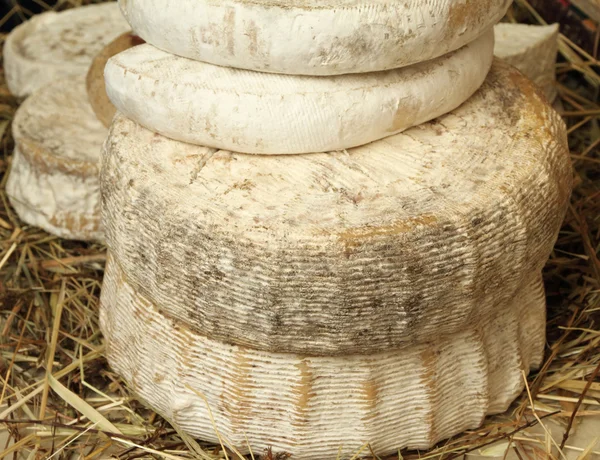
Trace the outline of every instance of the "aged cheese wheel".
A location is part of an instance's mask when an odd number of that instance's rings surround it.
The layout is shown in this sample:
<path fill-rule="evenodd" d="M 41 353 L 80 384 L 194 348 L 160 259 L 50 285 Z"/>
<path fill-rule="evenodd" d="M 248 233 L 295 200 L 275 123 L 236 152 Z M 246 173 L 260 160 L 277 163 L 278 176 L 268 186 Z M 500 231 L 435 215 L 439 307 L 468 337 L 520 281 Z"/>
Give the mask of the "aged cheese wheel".
<path fill-rule="evenodd" d="M 93 5 L 68 10 L 60 13 L 48 12 L 34 17 L 13 30 L 6 40 L 4 51 L 4 67 L 8 86 L 11 92 L 19 97 L 25 97 L 52 81 L 75 75 L 85 75 L 94 57 L 105 45 L 130 28 L 115 2 Z"/>
<path fill-rule="evenodd" d="M 557 96 L 555 67 L 558 51 L 559 28 L 557 24 L 547 26 L 501 23 L 494 28 L 496 41 L 494 53 L 498 57 L 504 60 L 517 68 L 536 83 L 543 91 L 551 103 Z"/>
<path fill-rule="evenodd" d="M 506 305 L 452 335 L 439 337 L 434 341 L 367 356 L 317 357 L 256 351 L 211 340 L 164 316 L 159 308 L 133 287 L 109 257 L 101 300 L 101 326 L 106 339 L 109 363 L 144 401 L 179 428 L 197 438 L 218 443 L 217 430 L 227 446 L 233 446 L 243 453 L 249 453 L 248 444 L 256 456 L 271 446 L 274 451 L 291 453 L 294 459 L 323 459 L 350 458 L 368 441 L 377 455 L 393 454 L 404 447 L 426 449 L 443 439 L 481 424 L 486 414 L 504 412 L 523 389 L 522 373 L 542 364 L 545 335 L 545 305 L 543 287 L 539 275 L 531 285 L 525 287 Z"/>
<path fill-rule="evenodd" d="M 88 95 L 92 108 L 100 121 L 107 127 L 109 127 L 116 112 L 116 108 L 111 103 L 106 92 L 104 73 L 105 66 L 109 59 L 115 55 L 145 42 L 131 32 L 128 32 L 119 36 L 112 42 L 107 45 L 95 58 L 87 74 L 86 82 Z"/>
<path fill-rule="evenodd" d="M 7 186 L 7 193 L 13 206 L 22 220 L 64 238 L 83 240 L 100 240 L 104 237 L 101 228 L 99 185 L 99 161 L 103 143 L 108 131 L 96 118 L 87 99 L 84 75 L 59 80 L 34 93 L 19 107 L 13 122 L 13 134 L 17 145 Z"/>
<path fill-rule="evenodd" d="M 429 0 L 409 1 L 387 0 L 306 0 L 291 2 L 287 0 L 177 0 L 120 0 L 121 8 L 135 32 L 149 43 L 170 53 L 218 65 L 258 71 L 296 75 L 333 75 L 388 70 L 435 58 L 457 49 L 474 40 L 501 19 L 510 4 L 510 0 Z"/>
<path fill-rule="evenodd" d="M 462 330 L 477 315 L 488 315 L 517 291 L 521 283 L 540 272 L 556 239 L 570 195 L 572 176 L 564 123 L 531 82 L 513 67 L 498 61 L 481 90 L 453 113 L 395 136 L 349 151 L 317 154 L 268 156 L 238 154 L 169 140 L 117 114 L 106 143 L 101 182 L 107 242 L 132 283 L 165 312 L 201 334 L 227 342 L 270 351 L 323 355 L 373 352 Z"/>
<path fill-rule="evenodd" d="M 119 111 L 151 130 L 171 138 L 200 145 L 248 153 L 269 154 L 309 153 L 350 148 L 392 135 L 446 113 L 464 102 L 481 86 L 490 68 L 493 58 L 493 32 L 491 28 L 483 37 L 451 54 L 406 68 L 377 73 L 323 77 L 277 75 L 220 67 L 171 55 L 149 45 L 136 47 L 114 57 L 108 62 L 105 73 L 109 96 Z"/>

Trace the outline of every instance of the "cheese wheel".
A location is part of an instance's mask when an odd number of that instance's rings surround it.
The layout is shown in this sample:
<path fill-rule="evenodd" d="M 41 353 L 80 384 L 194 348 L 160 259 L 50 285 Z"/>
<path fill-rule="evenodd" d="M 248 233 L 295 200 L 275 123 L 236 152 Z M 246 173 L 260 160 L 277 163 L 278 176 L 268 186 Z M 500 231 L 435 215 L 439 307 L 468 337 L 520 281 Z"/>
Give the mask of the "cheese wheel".
<path fill-rule="evenodd" d="M 9 90 L 18 97 L 24 97 L 53 81 L 75 75 L 85 75 L 94 57 L 106 44 L 129 29 L 127 22 L 123 17 L 116 2 L 99 4 L 71 9 L 60 13 L 48 12 L 36 16 L 14 29 L 8 37 L 4 47 L 4 69 Z"/>
<path fill-rule="evenodd" d="M 545 305 L 543 287 L 540 276 L 516 295 L 509 304 L 452 335 L 437 337 L 435 341 L 367 356 L 319 357 L 264 352 L 224 344 L 204 337 L 161 314 L 161 309 L 133 288 L 109 256 L 101 298 L 101 325 L 106 341 L 106 352 L 109 363 L 125 380 L 138 396 L 174 425 L 196 438 L 218 443 L 217 431 L 225 443 L 246 455 L 251 448 L 256 456 L 271 446 L 275 453 L 288 452 L 295 459 L 321 459 L 350 458 L 368 441 L 376 455 L 387 456 L 403 448 L 426 449 L 443 439 L 480 425 L 487 414 L 504 412 L 523 389 L 524 384 L 521 372 L 540 365 L 543 358 L 545 331 Z"/>
<path fill-rule="evenodd" d="M 416 1 L 380 0 L 307 0 L 298 1 L 280 0 L 179 0 L 175 2 L 167 0 L 119 0 L 122 10 L 135 32 L 151 44 L 173 54 L 217 65 L 265 72 L 295 75 L 334 75 L 389 70 L 435 58 L 458 49 L 474 40 L 499 21 L 507 10 L 511 0 L 422 0 Z"/>
<path fill-rule="evenodd" d="M 30 96 L 17 111 L 12 125 L 16 149 L 7 186 L 7 194 L 19 217 L 28 224 L 38 226 L 60 237 L 81 240 L 102 240 L 99 187 L 99 160 L 102 146 L 107 134 L 106 128 L 96 119 L 87 99 L 84 76 L 78 76 L 56 81 Z"/>
<path fill-rule="evenodd" d="M 557 24 L 547 26 L 501 23 L 494 28 L 496 41 L 494 54 L 517 68 L 536 83 L 543 91 L 550 102 L 554 101 L 557 95 L 555 67 L 558 51 L 559 28 Z"/>
<path fill-rule="evenodd" d="M 130 32 L 121 35 L 105 47 L 95 58 L 87 74 L 86 82 L 88 95 L 92 108 L 98 118 L 108 129 L 116 112 L 116 108 L 111 103 L 106 92 L 106 88 L 104 76 L 104 70 L 107 62 L 111 57 L 132 47 L 144 43 L 141 39 Z"/>
<path fill-rule="evenodd" d="M 488 315 L 513 296 L 523 282 L 540 272 L 555 242 L 570 195 L 572 176 L 564 123 L 529 80 L 512 67 L 498 61 L 481 90 L 453 113 L 390 138 L 345 152 L 280 156 L 243 155 L 171 141 L 117 114 L 105 146 L 101 184 L 108 245 L 131 282 L 166 313 L 201 334 L 227 342 L 270 351 L 323 355 L 375 352 L 461 330 L 477 315 Z"/>
<path fill-rule="evenodd" d="M 308 153 L 350 148 L 389 136 L 444 114 L 460 105 L 481 86 L 490 68 L 493 58 L 493 33 L 491 29 L 483 37 L 455 52 L 437 59 L 406 68 L 377 73 L 328 77 L 284 76 L 220 67 L 171 55 L 149 45 L 136 47 L 114 57 L 108 62 L 105 73 L 109 97 L 120 112 L 151 130 L 177 140 L 211 147 L 256 154 L 285 154 Z"/>

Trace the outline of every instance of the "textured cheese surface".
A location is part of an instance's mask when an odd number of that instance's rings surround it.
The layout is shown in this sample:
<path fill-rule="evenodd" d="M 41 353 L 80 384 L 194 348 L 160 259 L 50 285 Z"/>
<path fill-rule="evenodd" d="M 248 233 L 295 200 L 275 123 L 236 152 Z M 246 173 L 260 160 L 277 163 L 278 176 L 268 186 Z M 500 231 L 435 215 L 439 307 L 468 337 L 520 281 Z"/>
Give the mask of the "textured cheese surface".
<path fill-rule="evenodd" d="M 526 372 L 542 363 L 545 334 L 545 303 L 543 287 L 539 274 L 531 285 L 525 286 L 505 305 L 453 335 L 438 335 L 435 341 L 367 356 L 319 357 L 262 352 L 228 345 L 201 336 L 162 315 L 159 308 L 129 284 L 126 277 L 109 256 L 101 300 L 101 324 L 106 339 L 108 360 L 114 370 L 120 373 L 138 395 L 176 426 L 195 437 L 218 443 L 217 430 L 227 446 L 233 446 L 243 453 L 248 453 L 248 443 L 255 455 L 262 454 L 265 448 L 273 447 L 274 452 L 289 452 L 294 459 L 319 459 L 350 458 L 368 441 L 377 455 L 395 454 L 401 447 L 427 449 L 439 441 L 465 430 L 478 427 L 486 414 L 504 412 L 523 389 L 522 371 Z"/>
<path fill-rule="evenodd" d="M 168 52 L 193 59 L 223 66 L 294 75 L 333 75 L 377 71 L 397 68 L 435 58 L 457 49 L 474 40 L 501 19 L 509 6 L 510 0 L 305 0 L 299 1 L 277 0 L 125 0 L 120 0 L 120 5 L 134 31 L 148 42 Z"/>
<path fill-rule="evenodd" d="M 497 62 L 481 90 L 454 112 L 390 138 L 348 151 L 303 155 L 260 156 L 239 154 L 168 140 L 117 114 L 107 141 L 101 178 L 107 243 L 131 282 L 166 313 L 199 333 L 227 342 L 273 351 L 318 354 L 368 353 L 461 330 L 478 315 L 488 315 L 515 294 L 524 281 L 538 274 L 547 260 L 562 221 L 571 189 L 572 175 L 564 123 L 531 82 L 508 64 Z"/>
<path fill-rule="evenodd" d="M 75 75 L 84 75 L 96 54 L 109 42 L 129 29 L 129 25 L 122 15 L 116 2 L 93 5 L 73 9 L 58 13 L 49 12 L 36 16 L 13 30 L 7 39 L 4 49 L 4 63 L 7 82 L 11 92 L 20 97 L 27 96 L 38 89 L 55 80 Z"/>
<path fill-rule="evenodd" d="M 555 67 L 558 51 L 559 28 L 557 24 L 547 26 L 501 23 L 494 28 L 496 41 L 494 54 L 517 68 L 536 83 L 544 92 L 549 101 L 553 102 L 557 94 L 556 86 Z"/>
<path fill-rule="evenodd" d="M 89 101 L 97 117 L 108 129 L 116 112 L 116 109 L 109 99 L 106 90 L 104 75 L 104 70 L 107 62 L 111 57 L 132 47 L 143 43 L 144 42 L 129 31 L 108 44 L 94 59 L 87 74 L 86 83 Z"/>
<path fill-rule="evenodd" d="M 369 74 L 322 77 L 276 75 L 221 67 L 171 55 L 149 45 L 136 47 L 114 57 L 108 62 L 105 72 L 108 95 L 120 112 L 151 130 L 176 140 L 239 152 L 263 154 L 289 154 L 318 152 L 350 148 L 392 135 L 446 113 L 463 103 L 482 85 L 493 60 L 494 35 L 491 28 L 484 36 L 455 52 L 431 61 L 400 69 Z"/>
<path fill-rule="evenodd" d="M 102 146 L 108 131 L 96 118 L 89 104 L 83 75 L 54 82 L 31 96 L 19 107 L 13 123 L 13 133 L 17 148 L 7 186 L 7 193 L 20 218 L 29 224 L 35 225 L 64 238 L 87 240 L 102 240 L 99 187 L 99 162 Z"/>

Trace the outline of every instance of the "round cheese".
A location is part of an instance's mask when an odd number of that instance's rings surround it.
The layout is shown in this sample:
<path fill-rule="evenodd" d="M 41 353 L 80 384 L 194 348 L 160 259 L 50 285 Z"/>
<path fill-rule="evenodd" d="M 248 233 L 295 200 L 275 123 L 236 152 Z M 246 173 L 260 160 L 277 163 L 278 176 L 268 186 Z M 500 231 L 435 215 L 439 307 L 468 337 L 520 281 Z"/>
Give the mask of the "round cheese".
<path fill-rule="evenodd" d="M 181 0 L 174 2 L 167 0 L 119 0 L 122 10 L 136 33 L 153 45 L 173 54 L 222 66 L 274 73 L 297 75 L 333 75 L 388 70 L 432 59 L 458 49 L 477 38 L 501 19 L 509 6 L 511 0 L 421 0 L 417 1 L 379 0 L 306 0 L 291 2 L 287 0 Z"/>
<path fill-rule="evenodd" d="M 85 75 L 94 57 L 105 45 L 130 28 L 127 22 L 123 17 L 116 2 L 99 4 L 71 9 L 60 13 L 48 12 L 36 16 L 14 29 L 8 37 L 4 47 L 4 66 L 7 83 L 11 92 L 18 97 L 24 97 L 53 81 L 75 75 Z"/>
<path fill-rule="evenodd" d="M 88 102 L 83 75 L 56 81 L 30 96 L 19 108 L 13 121 L 13 133 L 16 149 L 7 186 L 7 194 L 13 206 L 22 220 L 64 238 L 83 240 L 101 240 L 103 236 L 101 229 L 99 185 L 99 160 L 103 142 L 108 131 L 96 118 Z"/>
<path fill-rule="evenodd" d="M 367 441 L 376 455 L 385 456 L 397 453 L 401 448 L 427 449 L 443 439 L 480 425 L 487 414 L 504 412 L 524 387 L 522 373 L 542 364 L 545 339 L 545 302 L 542 282 L 539 275 L 531 285 L 524 286 L 509 303 L 452 335 L 438 335 L 434 341 L 367 356 L 311 357 L 300 355 L 264 352 L 228 345 L 202 336 L 161 314 L 161 309 L 133 287 L 109 257 L 101 299 L 101 322 L 109 365 L 121 375 L 138 396 L 174 425 L 196 438 L 218 443 L 217 431 L 226 446 L 246 455 L 251 450 L 257 456 L 270 446 L 275 453 L 287 452 L 295 459 L 319 459 L 352 458 Z"/>
<path fill-rule="evenodd" d="M 573 179 L 564 123 L 529 80 L 512 67 L 498 61 L 481 90 L 454 112 L 395 136 L 349 151 L 301 155 L 264 156 L 239 154 L 173 141 L 154 133 L 117 114 L 105 146 L 101 184 L 108 245 L 132 283 L 169 315 L 201 334 L 227 342 L 270 351 L 325 355 L 373 352 L 462 330 L 477 316 L 488 315 L 513 296 L 524 281 L 538 275 L 549 256 L 565 214 Z"/>
<path fill-rule="evenodd" d="M 555 67 L 558 51 L 559 28 L 557 24 L 547 26 L 501 23 L 494 28 L 496 41 L 494 54 L 517 68 L 536 83 L 543 91 L 550 102 L 554 101 L 557 95 Z"/>
<path fill-rule="evenodd" d="M 169 138 L 204 146 L 258 154 L 285 154 L 308 153 L 350 148 L 389 136 L 444 114 L 462 104 L 481 86 L 490 68 L 493 58 L 493 32 L 491 28 L 483 37 L 457 51 L 434 60 L 387 72 L 327 77 L 293 76 L 277 75 L 220 67 L 171 55 L 149 45 L 136 47 L 109 59 L 105 72 L 108 95 L 120 112 L 144 126 Z"/>
<path fill-rule="evenodd" d="M 88 96 L 93 110 L 98 118 L 108 129 L 117 110 L 110 101 L 106 92 L 106 88 L 104 76 L 104 71 L 106 64 L 111 57 L 132 47 L 144 43 L 141 39 L 130 32 L 127 32 L 108 44 L 95 58 L 87 74 L 86 80 Z"/>

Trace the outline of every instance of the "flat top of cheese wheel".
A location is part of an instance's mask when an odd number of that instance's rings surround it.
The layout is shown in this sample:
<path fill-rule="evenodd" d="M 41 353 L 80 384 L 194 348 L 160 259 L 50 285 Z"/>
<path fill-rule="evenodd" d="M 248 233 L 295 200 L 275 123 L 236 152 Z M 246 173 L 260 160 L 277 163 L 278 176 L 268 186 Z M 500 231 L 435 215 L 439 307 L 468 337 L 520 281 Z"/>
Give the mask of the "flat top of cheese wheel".
<path fill-rule="evenodd" d="M 86 6 L 60 12 L 48 12 L 36 17 L 25 24 L 28 29 L 19 44 L 19 48 L 23 57 L 32 60 L 48 61 L 52 62 L 61 61 L 86 64 L 104 47 L 108 37 L 112 37 L 127 28 L 127 22 L 123 17 L 116 2 L 110 2 L 102 4 Z"/>
<path fill-rule="evenodd" d="M 107 141 L 102 177 L 107 243 L 127 276 L 168 314 L 207 336 L 259 349 L 316 354 L 366 353 L 460 329 L 474 317 L 501 307 L 527 278 L 538 274 L 547 260 L 563 218 L 571 188 L 572 174 L 563 121 L 528 79 L 508 65 L 497 61 L 482 88 L 457 110 L 398 135 L 348 151 L 288 156 L 244 155 L 177 142 L 151 132 L 122 116 L 117 116 Z"/>
<path fill-rule="evenodd" d="M 21 150 L 25 155 L 32 151 L 56 165 L 62 164 L 66 168 L 75 169 L 79 166 L 84 169 L 91 167 L 97 171 L 97 165 L 100 158 L 102 144 L 108 131 L 97 119 L 88 101 L 84 75 L 56 81 L 31 95 L 20 107 L 13 122 L 13 132 L 16 143 L 22 145 Z"/>
<path fill-rule="evenodd" d="M 557 24 L 544 26 L 534 25 L 503 23 L 496 25 L 494 29 L 496 40 L 494 52 L 497 57 L 506 58 L 516 55 L 521 54 L 526 50 L 556 36 L 559 28 Z"/>

